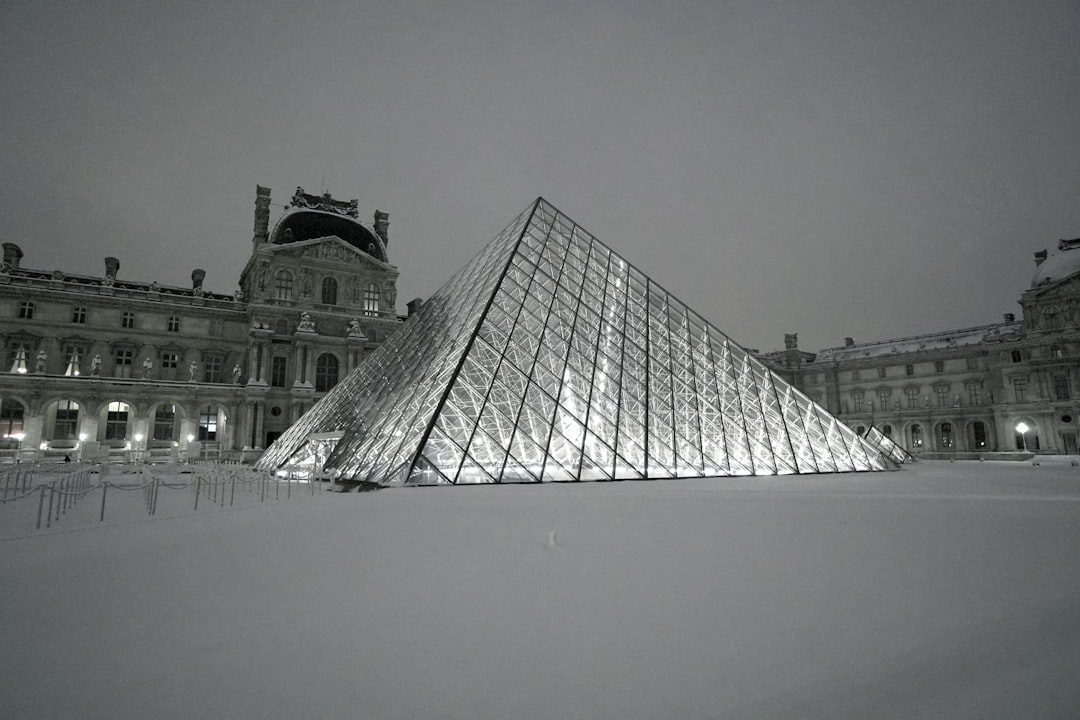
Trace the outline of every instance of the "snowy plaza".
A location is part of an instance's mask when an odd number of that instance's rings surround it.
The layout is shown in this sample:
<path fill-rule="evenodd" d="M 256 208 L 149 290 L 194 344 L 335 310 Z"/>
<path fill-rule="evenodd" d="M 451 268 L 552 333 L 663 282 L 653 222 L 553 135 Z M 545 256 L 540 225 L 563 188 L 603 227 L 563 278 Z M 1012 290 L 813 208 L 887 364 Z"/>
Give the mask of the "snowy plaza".
<path fill-rule="evenodd" d="M 193 506 L 190 494 L 161 495 L 161 511 L 150 517 L 141 495 L 113 507 L 105 520 L 64 518 L 48 530 L 34 530 L 33 509 L 0 515 L 0 585 L 4 592 L 0 642 L 0 718 L 170 718 L 212 717 L 515 718 L 1074 718 L 1080 715 L 1080 468 L 1055 457 L 1031 462 L 919 462 L 897 472 L 388 490 L 341 495 L 282 485 L 274 499 L 263 489 Z"/>

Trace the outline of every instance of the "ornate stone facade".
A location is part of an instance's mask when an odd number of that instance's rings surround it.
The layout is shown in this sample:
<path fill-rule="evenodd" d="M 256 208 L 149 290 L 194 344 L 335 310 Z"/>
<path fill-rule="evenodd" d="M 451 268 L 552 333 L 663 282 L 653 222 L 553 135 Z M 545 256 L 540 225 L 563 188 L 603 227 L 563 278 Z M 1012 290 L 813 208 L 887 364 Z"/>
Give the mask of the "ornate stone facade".
<path fill-rule="evenodd" d="M 961 457 L 997 452 L 1030 451 L 1044 453 L 1078 454 L 1080 431 L 1080 241 L 1062 240 L 1055 255 L 1042 251 L 1035 254 L 1036 271 L 1030 287 L 1020 295 L 1021 320 L 1009 313 L 998 324 L 862 344 L 848 338 L 844 345 L 811 353 L 801 352 L 789 338 L 786 350 L 765 354 L 761 357 L 855 430 L 873 425 L 914 454 Z"/>
<path fill-rule="evenodd" d="M 299 187 L 290 207 L 271 225 L 270 188 L 257 187 L 252 253 L 240 277 L 238 290 L 224 295 L 203 289 L 204 270 L 194 270 L 190 289 L 121 279 L 117 258 L 106 258 L 103 277 L 22 268 L 23 250 L 6 242 L 0 273 L 0 336 L 5 344 L 0 379 L 0 461 L 52 459 L 167 459 L 197 457 L 252 459 L 402 323 L 395 309 L 397 270 L 386 257 L 386 213 L 376 213 L 376 228 L 357 220 L 357 202 L 307 195 Z"/>

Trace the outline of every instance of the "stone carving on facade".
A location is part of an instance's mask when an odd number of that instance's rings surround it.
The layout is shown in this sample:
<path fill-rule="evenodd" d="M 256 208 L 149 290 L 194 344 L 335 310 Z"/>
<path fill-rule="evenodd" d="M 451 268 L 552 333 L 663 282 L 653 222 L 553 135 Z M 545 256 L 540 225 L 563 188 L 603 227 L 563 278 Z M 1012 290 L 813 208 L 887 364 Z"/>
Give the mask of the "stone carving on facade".
<path fill-rule="evenodd" d="M 9 262 L 5 261 L 0 262 L 0 273 L 6 274 L 10 273 L 13 267 Z"/>
<path fill-rule="evenodd" d="M 387 283 L 384 287 L 383 295 L 386 299 L 387 307 L 392 309 L 395 305 L 396 297 L 396 286 L 392 283 Z"/>
<path fill-rule="evenodd" d="M 153 368 L 153 361 L 147 356 L 142 363 L 143 371 L 142 377 L 145 379 L 148 379 Z"/>
<path fill-rule="evenodd" d="M 321 196 L 312 195 L 304 192 L 303 188 L 298 186 L 291 202 L 291 206 L 329 212 L 354 218 L 358 218 L 358 198 L 347 201 L 341 201 L 333 199 L 329 192 L 325 193 Z"/>
<path fill-rule="evenodd" d="M 347 338 L 366 339 L 366 336 L 363 331 L 360 322 L 357 318 L 353 318 L 348 322 Z"/>
<path fill-rule="evenodd" d="M 360 258 L 355 253 L 336 243 L 325 243 L 313 246 L 304 251 L 301 257 L 310 259 L 323 260 L 330 260 L 352 264 L 358 264 L 362 262 Z"/>
<path fill-rule="evenodd" d="M 297 331 L 302 332 L 316 332 L 315 324 L 311 317 L 310 312 L 305 311 L 300 314 L 300 320 L 297 327 Z"/>
<path fill-rule="evenodd" d="M 47 365 L 47 355 L 46 350 L 42 349 L 38 351 L 36 358 L 35 373 L 45 373 Z"/>
<path fill-rule="evenodd" d="M 64 272 L 61 270 L 54 270 L 52 274 L 52 279 L 58 281 L 64 280 Z"/>
<path fill-rule="evenodd" d="M 198 369 L 198 365 L 196 361 L 192 361 L 189 365 L 189 382 L 194 382 L 196 379 L 196 374 Z"/>
<path fill-rule="evenodd" d="M 106 275 L 101 284 L 105 287 L 113 287 L 115 282 L 115 278 L 111 275 Z"/>
<path fill-rule="evenodd" d="M 235 364 L 232 372 L 233 384 L 239 385 L 241 382 L 241 376 L 242 372 L 239 364 Z"/>
<path fill-rule="evenodd" d="M 91 362 L 90 369 L 92 376 L 100 376 L 102 362 L 100 354 L 95 354 Z"/>
<path fill-rule="evenodd" d="M 160 288 L 159 284 L 155 281 L 153 281 L 149 286 L 149 290 L 152 292 L 159 292 Z"/>
<path fill-rule="evenodd" d="M 234 300 L 241 303 L 244 299 L 244 294 L 242 289 L 238 288 L 234 294 Z"/>

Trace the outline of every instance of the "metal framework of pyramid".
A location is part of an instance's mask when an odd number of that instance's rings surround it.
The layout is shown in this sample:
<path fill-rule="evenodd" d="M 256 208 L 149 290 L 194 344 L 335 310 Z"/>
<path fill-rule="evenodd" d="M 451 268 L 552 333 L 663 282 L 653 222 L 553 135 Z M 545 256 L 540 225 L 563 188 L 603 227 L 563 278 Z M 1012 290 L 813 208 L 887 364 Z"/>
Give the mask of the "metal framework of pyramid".
<path fill-rule="evenodd" d="M 891 459 L 898 464 L 902 464 L 915 461 L 913 456 L 875 426 L 871 425 L 865 431 L 861 437 L 883 454 Z"/>
<path fill-rule="evenodd" d="M 885 456 L 601 242 L 540 197 L 422 306 L 407 322 L 274 443 L 258 462 L 261 467 L 332 475 L 378 485 L 616 480 L 888 470 L 894 466 Z"/>

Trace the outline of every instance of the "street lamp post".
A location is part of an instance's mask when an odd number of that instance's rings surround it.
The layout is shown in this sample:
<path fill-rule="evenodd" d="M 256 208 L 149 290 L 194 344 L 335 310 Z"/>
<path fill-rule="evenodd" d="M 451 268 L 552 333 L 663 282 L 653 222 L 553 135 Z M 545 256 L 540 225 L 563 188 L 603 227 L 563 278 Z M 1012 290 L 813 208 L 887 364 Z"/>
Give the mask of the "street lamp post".
<path fill-rule="evenodd" d="M 1023 451 L 1027 452 L 1026 439 L 1026 433 L 1031 429 L 1025 422 L 1021 422 L 1016 425 L 1016 431 L 1020 433 L 1022 438 L 1022 443 Z"/>

